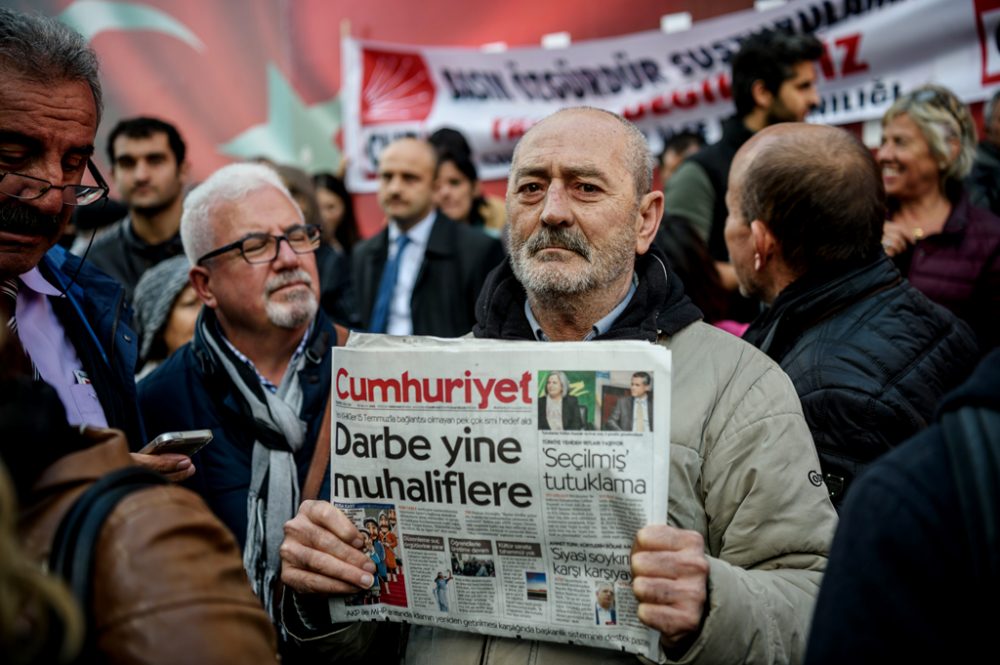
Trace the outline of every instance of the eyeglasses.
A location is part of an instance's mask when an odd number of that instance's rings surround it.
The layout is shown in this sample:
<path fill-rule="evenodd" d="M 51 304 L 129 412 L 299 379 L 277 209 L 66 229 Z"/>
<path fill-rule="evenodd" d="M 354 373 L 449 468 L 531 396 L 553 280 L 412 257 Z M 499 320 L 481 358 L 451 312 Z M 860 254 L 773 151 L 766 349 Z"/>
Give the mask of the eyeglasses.
<path fill-rule="evenodd" d="M 243 259 L 250 264 L 259 264 L 270 263 L 276 259 L 280 250 L 280 243 L 285 240 L 293 252 L 297 254 L 307 254 L 315 251 L 320 244 L 321 230 L 318 225 L 300 225 L 289 228 L 283 235 L 274 235 L 263 233 L 257 233 L 249 234 L 241 239 L 208 252 L 197 260 L 196 264 L 201 265 L 207 260 L 238 248 Z"/>
<path fill-rule="evenodd" d="M 108 195 L 109 187 L 92 161 L 88 159 L 86 167 L 98 185 L 55 185 L 46 180 L 18 173 L 0 171 L 0 194 L 21 200 L 34 200 L 40 198 L 53 189 L 61 190 L 63 204 L 73 206 L 83 206 L 99 201 Z"/>

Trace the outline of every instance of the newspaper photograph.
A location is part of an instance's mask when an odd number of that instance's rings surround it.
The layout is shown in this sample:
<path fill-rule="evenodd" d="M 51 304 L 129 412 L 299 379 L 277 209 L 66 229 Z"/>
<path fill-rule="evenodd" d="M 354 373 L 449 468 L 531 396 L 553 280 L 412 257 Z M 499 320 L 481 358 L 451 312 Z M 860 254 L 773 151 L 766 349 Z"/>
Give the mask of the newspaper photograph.
<path fill-rule="evenodd" d="M 657 658 L 658 634 L 637 620 L 637 602 L 631 590 L 630 551 L 636 532 L 646 524 L 666 524 L 669 468 L 670 353 L 665 348 L 644 342 L 544 343 L 465 339 L 456 340 L 352 334 L 347 346 L 334 349 L 332 408 L 331 500 L 353 520 L 376 571 L 373 587 L 353 596 L 330 600 L 333 621 L 391 620 L 499 636 L 544 640 L 620 650 Z"/>

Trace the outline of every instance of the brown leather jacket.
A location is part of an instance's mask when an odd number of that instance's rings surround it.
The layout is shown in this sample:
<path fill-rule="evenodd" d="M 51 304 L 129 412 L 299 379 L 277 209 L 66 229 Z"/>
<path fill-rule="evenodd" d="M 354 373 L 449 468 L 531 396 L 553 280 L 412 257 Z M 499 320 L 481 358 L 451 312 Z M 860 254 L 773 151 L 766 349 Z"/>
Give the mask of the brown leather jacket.
<path fill-rule="evenodd" d="M 93 605 L 97 648 L 108 663 L 174 664 L 178 662 L 217 663 L 276 663 L 277 646 L 273 627 L 248 584 L 235 540 L 196 494 L 173 484 L 139 490 L 125 497 L 108 518 L 96 545 Z M 26 550 L 40 562 L 47 560 L 57 526 L 76 498 L 102 475 L 132 463 L 124 435 L 118 430 L 87 430 L 93 446 L 61 458 L 43 472 L 22 508 L 19 531 Z"/>

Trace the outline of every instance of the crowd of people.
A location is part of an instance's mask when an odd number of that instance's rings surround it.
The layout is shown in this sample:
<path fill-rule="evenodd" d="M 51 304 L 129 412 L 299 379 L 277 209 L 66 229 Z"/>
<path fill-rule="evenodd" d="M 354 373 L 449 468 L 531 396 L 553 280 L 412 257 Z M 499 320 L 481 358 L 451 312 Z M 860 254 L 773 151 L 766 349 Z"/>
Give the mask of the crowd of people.
<path fill-rule="evenodd" d="M 535 123 L 515 145 L 505 202 L 483 195 L 469 143 L 453 129 L 392 141 L 378 156 L 378 201 L 387 221 L 381 232 L 362 240 L 349 192 L 339 178 L 260 160 L 224 166 L 193 187 L 182 132 L 161 118 L 137 117 L 116 124 L 106 149 L 123 216 L 74 239 L 64 231 L 93 225 L 74 213 L 108 196 L 109 187 L 91 159 L 103 105 L 96 57 L 83 38 L 56 20 L 0 10 L 0 413 L 0 651 L 3 662 L 345 662 L 560 663 L 633 661 L 623 652 L 389 623 L 332 624 L 327 603 L 335 595 L 371 605 L 400 582 L 402 558 L 393 512 L 357 523 L 329 501 L 331 352 L 355 330 L 386 334 L 543 341 L 641 340 L 672 351 L 671 432 L 655 434 L 670 451 L 668 523 L 647 525 L 635 535 L 630 568 L 639 621 L 659 632 L 660 662 L 704 663 L 867 662 L 970 659 L 983 652 L 997 614 L 971 602 L 1000 586 L 1000 234 L 1000 93 L 986 108 L 982 143 L 967 107 L 944 86 L 926 85 L 901 95 L 883 117 L 883 143 L 875 154 L 844 129 L 802 122 L 818 102 L 816 66 L 823 46 L 812 36 L 765 32 L 747 38 L 731 63 L 735 111 L 715 144 L 682 133 L 666 144 L 657 181 L 644 133 L 617 113 L 591 108 L 565 108 Z M 94 549 L 89 596 L 74 598 L 45 567 L 66 515 L 100 479 L 137 465 L 170 481 L 139 487 L 112 506 Z M 542 429 L 583 429 L 585 419 L 563 372 L 550 372 L 537 410 Z M 652 431 L 652 376 L 636 371 L 604 429 Z M 191 455 L 138 453 L 157 434 L 210 429 L 212 443 Z M 598 587 L 594 611 L 598 626 L 618 623 L 613 589 Z M 493 575 L 492 560 L 453 560 L 454 575 Z M 450 574 L 432 580 L 438 610 L 448 612 Z"/>

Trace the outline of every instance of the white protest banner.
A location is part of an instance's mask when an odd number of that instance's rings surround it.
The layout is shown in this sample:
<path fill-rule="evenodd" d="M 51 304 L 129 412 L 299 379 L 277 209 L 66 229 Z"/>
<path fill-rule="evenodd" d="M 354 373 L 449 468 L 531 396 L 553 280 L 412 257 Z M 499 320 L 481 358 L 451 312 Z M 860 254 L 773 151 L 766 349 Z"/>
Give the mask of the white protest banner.
<path fill-rule="evenodd" d="M 665 348 L 644 342 L 544 343 L 465 339 L 448 340 L 352 334 L 348 346 L 334 349 L 331 500 L 353 520 L 378 573 L 372 588 L 351 597 L 330 600 L 331 616 L 335 622 L 388 619 L 498 636 L 553 641 L 626 651 L 656 658 L 659 634 L 637 620 L 637 601 L 631 590 L 630 552 L 636 531 L 646 524 L 666 522 L 669 472 L 670 392 L 670 354 Z"/>
<path fill-rule="evenodd" d="M 493 54 L 474 49 L 400 45 L 350 39 L 343 39 L 343 94 L 348 186 L 358 192 L 376 189 L 377 155 L 386 144 L 403 135 L 425 135 L 442 126 L 456 127 L 469 137 L 483 180 L 505 178 L 515 142 L 534 122 L 565 106 L 589 105 L 618 112 L 639 124 L 655 152 L 675 130 L 702 129 L 716 137 L 720 120 L 733 112 L 728 62 L 744 37 L 765 28 L 785 28 L 801 33 L 816 33 L 827 49 L 819 67 L 822 104 L 809 120 L 837 125 L 880 117 L 899 94 L 929 81 L 948 86 L 965 102 L 984 100 L 1000 79 L 1000 0 L 795 0 L 766 12 L 747 10 L 700 22 L 687 31 L 671 34 L 655 31 L 577 43 L 563 49 L 519 48 Z"/>

